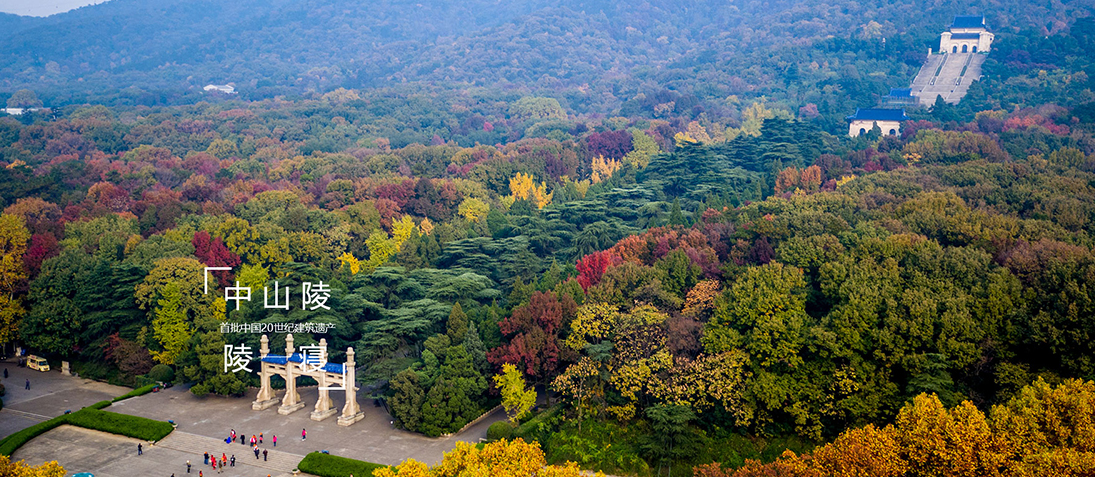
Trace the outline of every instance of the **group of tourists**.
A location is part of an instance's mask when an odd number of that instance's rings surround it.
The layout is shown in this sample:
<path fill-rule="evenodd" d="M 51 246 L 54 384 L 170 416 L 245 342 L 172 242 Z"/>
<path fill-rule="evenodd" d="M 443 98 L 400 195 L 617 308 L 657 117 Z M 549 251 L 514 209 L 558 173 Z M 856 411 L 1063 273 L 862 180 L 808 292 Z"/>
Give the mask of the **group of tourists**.
<path fill-rule="evenodd" d="M 243 445 L 250 444 L 256 459 L 262 458 L 263 461 L 267 461 L 269 452 L 267 449 L 260 449 L 259 445 L 264 444 L 265 440 L 264 432 L 254 435 L 247 439 L 243 436 L 238 435 L 234 429 L 231 429 L 229 435 L 225 440 L 225 443 L 232 443 L 238 441 Z M 223 452 L 219 459 L 216 455 L 206 451 L 203 455 L 203 465 L 211 466 L 212 470 L 222 474 L 225 467 L 234 467 L 236 462 L 236 455 L 229 456 Z M 192 468 L 192 463 L 188 460 L 186 462 L 186 473 L 190 475 Z M 303 428 L 301 434 L 302 440 L 307 440 L 307 431 Z M 271 439 L 274 447 L 277 445 L 277 436 L 272 434 Z M 138 447 L 138 455 L 143 454 L 143 446 L 139 442 Z M 203 471 L 199 470 L 198 477 L 204 477 Z"/>

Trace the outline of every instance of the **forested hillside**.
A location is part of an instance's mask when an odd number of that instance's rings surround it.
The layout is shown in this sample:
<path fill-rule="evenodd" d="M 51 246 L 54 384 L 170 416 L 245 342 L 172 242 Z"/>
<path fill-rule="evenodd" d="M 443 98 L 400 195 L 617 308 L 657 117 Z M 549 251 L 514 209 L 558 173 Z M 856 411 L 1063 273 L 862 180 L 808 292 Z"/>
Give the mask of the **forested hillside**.
<path fill-rule="evenodd" d="M 491 435 L 537 441 L 546 459 L 622 475 L 835 475 L 1035 475 L 1050 468 L 1064 475 L 1095 460 L 1089 438 L 1095 367 L 1095 68 L 1095 25 L 1085 4 L 981 4 L 997 36 L 980 80 L 960 104 L 912 110 L 899 135 L 847 137 L 843 116 L 908 82 L 954 12 L 952 5 L 745 3 L 693 6 L 657 1 L 634 5 L 603 2 L 508 3 L 196 2 L 116 0 L 45 19 L 0 18 L 0 84 L 11 107 L 51 107 L 0 120 L 0 343 L 17 342 L 53 360 L 71 360 L 80 376 L 127 385 L 173 380 L 198 395 L 239 396 L 259 380 L 252 373 L 222 371 L 225 344 L 258 346 L 259 334 L 223 332 L 221 324 L 327 324 L 330 332 L 295 334 L 298 347 L 326 339 L 336 363 L 354 346 L 362 395 L 381 400 L 398 428 L 431 436 L 452 433 L 502 401 L 512 420 L 492 426 Z M 305 282 L 330 285 L 327 309 L 272 308 L 259 301 L 264 287 L 300 290 Z M 239 96 L 197 92 L 205 83 L 236 82 Z M 251 301 L 226 300 L 226 286 L 251 288 Z M 204 294 L 203 267 L 230 267 L 213 275 Z M 548 400 L 534 410 L 525 386 Z"/>
<path fill-rule="evenodd" d="M 10 92 L 31 85 L 52 107 L 91 100 L 153 105 L 197 101 L 202 85 L 234 82 L 243 98 L 258 99 L 329 91 L 336 88 L 401 87 L 411 85 L 503 87 L 555 97 L 573 112 L 649 116 L 738 116 L 739 108 L 732 99 L 766 96 L 796 109 L 813 103 L 833 133 L 851 106 L 871 106 L 892 87 L 905 85 L 915 75 L 929 47 L 938 47 L 938 34 L 957 13 L 984 13 L 1002 44 L 1015 33 L 1044 44 L 1046 35 L 1067 32 L 1072 18 L 1090 16 L 1090 7 L 1078 1 L 1039 5 L 1016 1 L 972 5 L 962 12 L 947 4 L 924 5 L 911 2 L 840 4 L 789 2 L 700 3 L 695 5 L 661 1 L 637 4 L 597 1 L 534 2 L 457 2 L 243 1 L 117 0 L 46 18 L 5 19 L 13 24 L 0 35 L 0 88 Z M 1066 62 L 1054 46 L 1029 44 L 1020 47 L 1035 60 L 1003 54 L 999 61 L 1026 61 L 1031 67 L 1050 70 Z"/>

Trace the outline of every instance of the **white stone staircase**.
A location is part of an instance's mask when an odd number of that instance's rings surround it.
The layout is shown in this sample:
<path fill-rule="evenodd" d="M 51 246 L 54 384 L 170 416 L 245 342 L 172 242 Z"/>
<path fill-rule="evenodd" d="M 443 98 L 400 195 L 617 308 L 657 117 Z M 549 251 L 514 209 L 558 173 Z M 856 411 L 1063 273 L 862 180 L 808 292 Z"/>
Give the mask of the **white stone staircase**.
<path fill-rule="evenodd" d="M 952 104 L 958 103 L 966 93 L 970 84 L 981 77 L 981 66 L 987 55 L 978 53 L 945 53 L 928 56 L 923 66 L 911 85 L 912 94 L 919 98 L 919 103 L 924 106 L 930 106 L 935 103 L 937 97 L 942 96 L 945 101 Z"/>

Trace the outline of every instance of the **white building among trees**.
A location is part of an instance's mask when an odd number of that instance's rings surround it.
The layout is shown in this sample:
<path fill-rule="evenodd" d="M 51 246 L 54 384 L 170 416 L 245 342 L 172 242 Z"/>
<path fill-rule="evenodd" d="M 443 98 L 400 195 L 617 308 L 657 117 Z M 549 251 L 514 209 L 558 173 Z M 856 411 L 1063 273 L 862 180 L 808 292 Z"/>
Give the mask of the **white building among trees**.
<path fill-rule="evenodd" d="M 953 22 L 948 31 L 941 33 L 940 48 L 940 53 L 986 53 L 990 50 L 994 35 L 986 30 L 984 15 L 960 15 L 955 17 Z"/>

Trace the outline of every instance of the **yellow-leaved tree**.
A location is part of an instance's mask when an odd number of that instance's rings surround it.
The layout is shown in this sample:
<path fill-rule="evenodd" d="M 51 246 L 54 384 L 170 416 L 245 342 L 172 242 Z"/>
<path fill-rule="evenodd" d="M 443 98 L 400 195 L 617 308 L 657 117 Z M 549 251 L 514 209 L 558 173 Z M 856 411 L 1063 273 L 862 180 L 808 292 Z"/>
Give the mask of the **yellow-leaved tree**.
<path fill-rule="evenodd" d="M 445 454 L 441 463 L 430 470 L 425 464 L 412 459 L 405 461 L 394 469 L 385 468 L 374 471 L 374 477 L 476 477 L 484 476 L 499 477 L 580 477 L 580 470 L 572 461 L 561 465 L 547 465 L 544 454 L 537 442 L 527 443 L 520 438 L 509 441 L 504 439 L 486 444 L 479 450 L 475 445 L 457 441 L 455 449 Z M 597 477 L 603 477 L 604 473 L 597 473 Z"/>
<path fill-rule="evenodd" d="M 416 227 L 410 215 L 405 215 L 398 220 L 393 220 L 391 236 L 381 230 L 374 231 L 366 240 L 366 244 L 370 253 L 369 258 L 365 265 L 366 270 L 370 272 L 388 261 L 390 257 L 398 253 L 404 243 L 414 235 Z"/>
<path fill-rule="evenodd" d="M 847 477 L 868 475 L 886 477 L 915 476 L 1090 476 L 1095 468 L 1095 382 L 1071 379 L 1053 387 L 1040 378 L 1006 403 L 994 406 L 987 416 L 967 400 L 948 410 L 935 394 L 921 394 L 900 410 L 895 423 L 881 428 L 871 425 L 846 431 L 833 442 L 802 455 L 787 451 L 776 461 L 766 464 L 747 459 L 744 465 L 732 471 L 715 464 L 700 465 L 693 470 L 696 477 L 747 477 L 761 475 L 790 475 Z"/>
<path fill-rule="evenodd" d="M 204 265 L 193 258 L 174 257 L 157 260 L 154 267 L 141 283 L 136 284 L 134 288 L 134 300 L 143 309 L 149 310 L 153 326 L 153 336 L 163 350 L 152 350 L 153 357 L 159 362 L 165 364 L 174 364 L 176 358 L 187 349 L 188 344 L 195 330 L 191 323 L 197 323 L 197 318 L 208 312 L 212 303 L 217 296 L 215 280 L 210 277 L 209 294 L 205 293 Z"/>
<path fill-rule="evenodd" d="M 341 255 L 338 258 L 342 266 L 349 267 L 351 274 L 356 275 L 360 271 L 361 267 L 361 262 L 349 252 L 346 252 Z"/>
<path fill-rule="evenodd" d="M 66 474 L 66 470 L 55 461 L 46 462 L 38 466 L 29 466 L 22 460 L 13 462 L 8 456 L 0 455 L 0 476 L 7 477 L 64 477 Z"/>
<path fill-rule="evenodd" d="M 494 384 L 499 390 L 502 397 L 502 404 L 511 422 L 516 425 L 521 418 L 527 415 L 535 404 L 536 394 L 535 390 L 526 388 L 526 383 L 523 375 L 513 364 L 507 363 L 503 365 L 503 373 L 493 377 Z"/>
<path fill-rule="evenodd" d="M 511 204 L 518 199 L 524 199 L 532 201 L 540 210 L 550 203 L 554 192 L 548 194 L 546 184 L 542 180 L 538 186 L 531 175 L 518 172 L 510 181 L 510 185 L 511 195 L 503 199 L 503 203 Z"/>
<path fill-rule="evenodd" d="M 606 158 L 602 155 L 599 155 L 592 159 L 591 166 L 592 171 L 590 179 L 593 184 L 597 184 L 609 178 L 622 167 L 622 162 L 610 158 Z"/>
<path fill-rule="evenodd" d="M 631 164 L 638 169 L 644 169 L 649 163 L 651 158 L 660 152 L 660 148 L 653 138 L 641 131 L 637 130 L 632 130 L 632 144 L 633 150 L 624 157 L 624 161 Z"/>
<path fill-rule="evenodd" d="M 25 226 L 23 218 L 15 215 L 0 214 L 0 342 L 7 342 L 13 339 L 17 330 L 19 320 L 26 312 L 20 300 L 15 297 L 15 292 L 20 283 L 27 279 L 23 258 L 30 235 Z"/>
<path fill-rule="evenodd" d="M 727 128 L 724 134 L 727 141 L 732 140 L 740 135 L 744 134 L 755 137 L 760 135 L 760 131 L 764 121 L 768 119 L 778 118 L 788 120 L 793 119 L 793 115 L 786 111 L 779 109 L 770 109 L 765 106 L 765 101 L 762 97 L 762 100 L 753 104 L 742 111 L 742 122 L 740 128 Z"/>
<path fill-rule="evenodd" d="M 429 218 L 423 218 L 419 225 L 419 229 L 421 233 L 428 236 L 433 231 L 435 227 Z"/>
<path fill-rule="evenodd" d="M 481 199 L 475 198 L 465 198 L 458 207 L 458 214 L 466 219 L 470 221 L 477 221 L 486 216 L 490 209 L 489 205 Z"/>
<path fill-rule="evenodd" d="M 173 365 L 181 354 L 188 349 L 188 344 L 193 333 L 186 310 L 182 305 L 182 294 L 178 285 L 174 282 L 169 282 L 159 291 L 162 297 L 158 302 L 158 306 L 155 310 L 153 324 L 154 335 L 164 351 L 152 351 L 152 357 L 159 363 Z"/>

